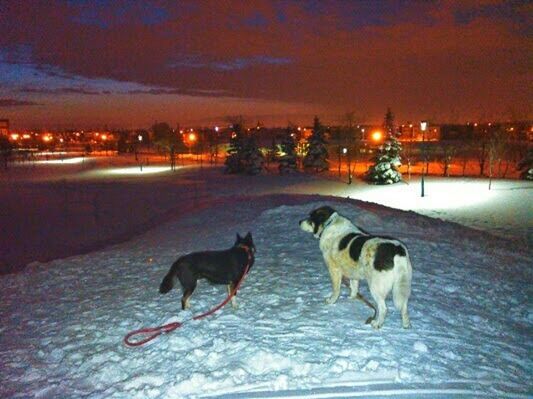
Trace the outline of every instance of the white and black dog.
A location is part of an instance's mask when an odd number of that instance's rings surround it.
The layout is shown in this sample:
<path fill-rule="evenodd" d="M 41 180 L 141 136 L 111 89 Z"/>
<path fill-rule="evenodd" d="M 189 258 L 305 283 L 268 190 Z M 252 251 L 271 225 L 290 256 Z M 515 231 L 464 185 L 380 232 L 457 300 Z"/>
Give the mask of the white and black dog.
<path fill-rule="evenodd" d="M 350 280 L 351 298 L 361 298 L 358 292 L 359 280 L 366 279 L 372 296 L 377 304 L 377 315 L 367 321 L 375 328 L 379 328 L 383 325 L 387 311 L 385 300 L 392 288 L 394 304 L 401 313 L 403 328 L 410 328 L 410 322 L 407 306 L 411 290 L 412 267 L 407 249 L 403 243 L 393 238 L 380 236 L 372 236 L 356 226 L 348 219 L 342 216 L 329 206 L 324 206 L 312 211 L 307 219 L 301 220 L 299 224 L 302 230 L 312 233 L 319 241 L 319 246 L 330 274 L 332 286 L 332 295 L 325 300 L 327 304 L 334 304 L 339 297 L 342 277 Z"/>

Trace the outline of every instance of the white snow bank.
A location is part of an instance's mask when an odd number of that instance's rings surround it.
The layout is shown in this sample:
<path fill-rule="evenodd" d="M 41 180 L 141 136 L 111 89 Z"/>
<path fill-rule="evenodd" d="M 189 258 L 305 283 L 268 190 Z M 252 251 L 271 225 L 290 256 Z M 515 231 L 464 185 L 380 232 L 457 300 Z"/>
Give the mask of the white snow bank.
<path fill-rule="evenodd" d="M 408 213 L 361 202 L 328 198 L 327 202 L 371 232 L 394 234 L 408 245 L 414 261 L 413 291 L 410 307 L 412 330 L 402 330 L 399 315 L 391 305 L 383 330 L 375 331 L 364 323 L 370 311 L 363 304 L 349 300 L 346 288 L 336 305 L 326 306 L 324 300 L 330 289 L 329 278 L 315 240 L 298 229 L 298 221 L 313 208 L 326 202 L 319 197 L 291 196 L 267 196 L 244 200 L 231 200 L 151 231 L 133 240 L 104 250 L 40 265 L 34 264 L 21 274 L 0 277 L 1 302 L 0 361 L 2 365 L 0 397 L 21 398 L 31 397 L 146 398 L 189 397 L 260 398 L 286 397 L 331 398 L 371 396 L 432 397 L 527 397 L 533 389 L 530 379 L 532 318 L 528 299 L 531 294 L 530 252 L 502 247 L 504 241 L 451 224 Z M 235 232 L 252 232 L 257 246 L 256 264 L 238 294 L 239 310 L 226 307 L 210 318 L 193 322 L 140 348 L 126 348 L 121 341 L 130 330 L 188 318 L 192 313 L 180 311 L 180 289 L 161 297 L 156 289 L 175 257 L 194 250 L 224 248 L 233 244 Z M 201 282 L 191 300 L 193 314 L 209 309 L 224 298 L 226 288 Z M 364 296 L 369 296 L 365 283 L 361 284 Z"/>

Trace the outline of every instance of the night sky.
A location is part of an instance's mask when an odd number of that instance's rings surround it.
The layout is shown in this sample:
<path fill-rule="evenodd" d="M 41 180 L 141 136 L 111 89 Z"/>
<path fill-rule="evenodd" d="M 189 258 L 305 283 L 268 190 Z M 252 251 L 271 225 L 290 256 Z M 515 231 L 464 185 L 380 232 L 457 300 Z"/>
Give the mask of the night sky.
<path fill-rule="evenodd" d="M 36 1 L 0 0 L 0 118 L 10 118 L 14 128 L 35 127 L 51 128 L 105 126 L 114 127 L 147 127 L 155 121 L 196 125 L 220 124 L 229 115 L 242 114 L 251 124 L 260 121 L 266 125 L 285 125 L 289 121 L 310 125 L 316 113 L 329 123 L 337 123 L 346 111 L 354 111 L 360 121 L 374 122 L 381 121 L 388 105 L 400 121 L 427 119 L 438 121 L 499 120 L 532 118 L 533 2 L 527 1 L 238 1 Z"/>

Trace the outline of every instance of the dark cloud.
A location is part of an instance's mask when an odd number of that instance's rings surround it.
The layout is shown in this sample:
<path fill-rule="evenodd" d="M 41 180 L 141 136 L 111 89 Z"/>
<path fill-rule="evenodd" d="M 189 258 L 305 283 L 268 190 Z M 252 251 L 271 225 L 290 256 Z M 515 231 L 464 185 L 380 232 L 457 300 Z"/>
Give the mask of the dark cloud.
<path fill-rule="evenodd" d="M 96 95 L 105 94 L 102 92 L 86 89 L 85 88 L 69 87 L 49 89 L 45 88 L 33 88 L 22 88 L 17 91 L 28 94 L 69 94 L 92 95 Z"/>
<path fill-rule="evenodd" d="M 31 106 L 40 105 L 40 104 L 30 101 L 21 100 L 9 98 L 0 98 L 0 108 L 14 107 L 18 107 Z"/>
<path fill-rule="evenodd" d="M 10 62 L 29 61 L 51 75 L 136 83 L 149 88 L 128 92 L 132 94 L 222 96 L 290 103 L 306 103 L 325 106 L 333 113 L 354 108 L 367 117 L 381 117 L 387 104 L 406 119 L 437 114 L 438 119 L 446 119 L 458 108 L 464 116 L 476 117 L 481 113 L 494 114 L 504 109 L 530 107 L 531 99 L 532 42 L 524 33 L 531 24 L 532 7 L 529 3 L 518 1 L 444 1 L 410 2 L 385 1 L 369 6 L 368 2 L 223 1 L 178 1 L 121 1 L 106 3 L 78 1 L 62 2 L 4 2 L 0 11 L 0 25 L 6 28 L 0 38 L 0 49 L 9 54 Z M 78 94 L 94 94 L 91 89 L 81 89 Z"/>
<path fill-rule="evenodd" d="M 174 89 L 156 88 L 151 89 L 141 89 L 129 90 L 126 94 L 137 94 L 144 95 L 142 94 L 157 95 L 183 95 L 204 96 L 215 97 L 228 96 L 227 92 L 219 90 L 205 90 L 183 89 Z"/>

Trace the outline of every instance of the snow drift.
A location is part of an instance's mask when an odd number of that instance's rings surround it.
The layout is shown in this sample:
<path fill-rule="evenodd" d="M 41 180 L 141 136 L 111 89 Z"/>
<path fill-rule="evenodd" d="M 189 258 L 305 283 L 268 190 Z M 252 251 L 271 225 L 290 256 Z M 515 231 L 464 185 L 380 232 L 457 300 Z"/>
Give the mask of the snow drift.
<path fill-rule="evenodd" d="M 157 228 L 127 242 L 96 252 L 43 264 L 33 263 L 23 273 L 0 277 L 2 326 L 0 330 L 1 398 L 56 397 L 122 398 L 213 397 L 235 398 L 397 396 L 451 397 L 455 396 L 528 397 L 533 387 L 530 380 L 532 321 L 528 299 L 531 295 L 531 252 L 509 245 L 508 241 L 453 224 L 368 203 L 315 196 L 280 195 L 222 200 L 218 204 Z M 404 330 L 389 298 L 389 314 L 380 332 L 364 324 L 370 310 L 360 302 L 350 300 L 346 288 L 337 304 L 329 306 L 323 302 L 330 290 L 329 278 L 316 242 L 298 229 L 298 221 L 314 207 L 327 203 L 372 233 L 394 235 L 408 244 L 414 268 L 410 313 L 413 329 Z M 172 262 L 180 255 L 190 251 L 225 248 L 232 244 L 236 232 L 252 231 L 257 248 L 256 263 L 239 292 L 239 310 L 226 307 L 210 318 L 193 322 L 140 348 L 130 349 L 121 344 L 123 336 L 133 329 L 184 320 L 219 303 L 225 296 L 225 288 L 201 281 L 191 300 L 192 311 L 180 311 L 180 289 L 160 297 L 157 287 Z M 369 296 L 365 282 L 361 284 L 362 293 Z"/>

